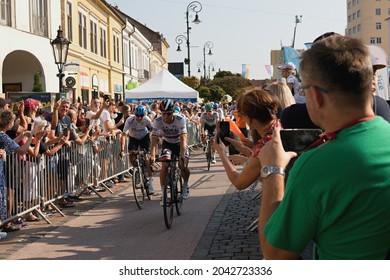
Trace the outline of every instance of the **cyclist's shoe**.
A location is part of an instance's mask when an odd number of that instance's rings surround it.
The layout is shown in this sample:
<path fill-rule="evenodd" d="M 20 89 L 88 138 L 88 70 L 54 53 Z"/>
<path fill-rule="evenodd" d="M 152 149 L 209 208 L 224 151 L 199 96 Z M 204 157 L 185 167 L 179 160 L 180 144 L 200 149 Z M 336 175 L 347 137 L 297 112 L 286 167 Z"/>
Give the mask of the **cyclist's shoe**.
<path fill-rule="evenodd" d="M 185 181 L 183 184 L 183 195 L 182 195 L 184 200 L 188 199 L 189 197 L 189 193 L 188 182 L 186 183 Z"/>
<path fill-rule="evenodd" d="M 171 160 L 171 151 L 168 149 L 164 149 L 161 154 L 159 158 L 160 161 L 167 161 Z"/>
<path fill-rule="evenodd" d="M 214 154 L 212 161 L 210 162 L 214 164 L 216 163 L 216 159 Z"/>
<path fill-rule="evenodd" d="M 149 179 L 147 183 L 147 187 L 149 195 L 153 195 L 155 193 L 154 189 L 153 180 L 151 179 Z"/>

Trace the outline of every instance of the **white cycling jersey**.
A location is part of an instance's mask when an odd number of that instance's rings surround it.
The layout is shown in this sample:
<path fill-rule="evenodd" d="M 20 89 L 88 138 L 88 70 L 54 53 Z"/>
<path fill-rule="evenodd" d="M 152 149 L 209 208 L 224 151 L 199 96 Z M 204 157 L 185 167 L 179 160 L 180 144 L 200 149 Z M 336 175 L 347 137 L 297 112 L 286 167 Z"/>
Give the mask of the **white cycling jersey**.
<path fill-rule="evenodd" d="M 203 112 L 200 118 L 202 120 L 204 120 L 205 124 L 209 125 L 210 126 L 215 126 L 218 121 L 220 120 L 220 116 L 219 116 L 218 112 L 214 111 L 213 110 L 211 114 L 210 114 L 206 112 Z"/>
<path fill-rule="evenodd" d="M 131 137 L 139 140 L 146 136 L 151 129 L 152 127 L 152 123 L 149 117 L 145 116 L 140 122 L 137 121 L 135 115 L 130 115 L 126 120 L 124 127 L 123 132 L 126 133 Z"/>
<path fill-rule="evenodd" d="M 162 116 L 159 116 L 154 122 L 152 135 L 158 137 L 162 136 L 163 140 L 164 140 L 170 143 L 179 143 L 180 141 L 180 136 L 184 134 L 187 134 L 186 122 L 185 118 L 179 115 L 174 115 L 174 119 L 172 123 L 168 124 L 163 121 Z"/>

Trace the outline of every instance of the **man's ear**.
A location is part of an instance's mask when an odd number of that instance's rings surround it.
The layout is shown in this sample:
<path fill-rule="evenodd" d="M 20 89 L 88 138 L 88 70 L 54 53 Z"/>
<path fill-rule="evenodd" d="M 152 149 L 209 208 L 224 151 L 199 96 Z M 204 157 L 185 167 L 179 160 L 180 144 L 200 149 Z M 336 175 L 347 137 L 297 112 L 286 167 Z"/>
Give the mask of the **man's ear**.
<path fill-rule="evenodd" d="M 315 104 L 316 108 L 322 108 L 324 105 L 325 98 L 323 93 L 318 89 L 314 87 L 313 88 L 312 87 L 313 91 L 311 94 L 313 95 L 313 100 Z"/>

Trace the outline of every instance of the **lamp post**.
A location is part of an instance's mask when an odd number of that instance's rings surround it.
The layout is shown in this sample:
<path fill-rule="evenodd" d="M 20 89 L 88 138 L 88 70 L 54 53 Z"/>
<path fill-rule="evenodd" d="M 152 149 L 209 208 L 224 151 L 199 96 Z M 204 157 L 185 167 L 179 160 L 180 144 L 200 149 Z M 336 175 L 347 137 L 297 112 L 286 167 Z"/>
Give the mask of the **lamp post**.
<path fill-rule="evenodd" d="M 190 49 L 190 31 L 191 27 L 189 25 L 189 15 L 191 11 L 196 13 L 195 18 L 192 22 L 196 24 L 198 24 L 202 21 L 199 20 L 198 13 L 202 10 L 202 6 L 200 2 L 196 1 L 194 1 L 188 4 L 186 11 L 186 32 L 187 36 L 185 38 L 184 34 L 183 36 L 186 40 L 187 50 L 187 58 L 184 63 L 188 65 L 188 76 L 191 76 L 191 68 Z M 179 46 L 178 49 L 180 50 Z"/>
<path fill-rule="evenodd" d="M 205 86 L 206 80 L 206 50 L 208 50 L 207 54 L 210 55 L 212 55 L 211 49 L 212 49 L 214 45 L 211 41 L 208 41 L 204 44 L 203 49 L 203 62 L 204 74 L 204 78 L 203 82 Z"/>
<path fill-rule="evenodd" d="M 208 66 L 208 78 L 209 80 L 211 76 L 210 74 L 211 70 L 213 72 L 215 72 L 215 66 L 216 66 L 215 62 L 210 62 Z"/>
<path fill-rule="evenodd" d="M 299 16 L 299 18 L 297 14 L 295 17 L 295 23 L 294 34 L 292 44 L 292 48 L 294 48 L 295 42 L 296 33 L 297 25 L 298 23 L 302 23 L 302 15 Z"/>
<path fill-rule="evenodd" d="M 49 43 L 52 45 L 55 62 L 57 64 L 58 72 L 57 77 L 59 77 L 59 93 L 63 92 L 63 84 L 62 80 L 65 75 L 63 72 L 64 68 L 64 64 L 66 63 L 69 47 L 70 41 L 63 37 L 63 30 L 62 32 L 61 27 L 60 25 L 57 31 L 57 37 Z"/>

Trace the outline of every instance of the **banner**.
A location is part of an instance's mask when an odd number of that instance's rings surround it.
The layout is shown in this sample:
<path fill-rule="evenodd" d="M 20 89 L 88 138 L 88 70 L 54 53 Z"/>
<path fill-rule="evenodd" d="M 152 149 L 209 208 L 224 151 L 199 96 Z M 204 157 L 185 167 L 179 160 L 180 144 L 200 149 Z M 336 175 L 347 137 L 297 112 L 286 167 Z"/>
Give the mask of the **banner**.
<path fill-rule="evenodd" d="M 274 71 L 273 66 L 274 65 L 265 65 L 266 70 L 267 72 L 270 76 L 272 79 L 273 73 L 273 69 Z"/>
<path fill-rule="evenodd" d="M 242 77 L 248 79 L 249 79 L 250 65 L 251 64 L 242 64 Z"/>
<path fill-rule="evenodd" d="M 291 62 L 295 64 L 297 70 L 299 70 L 300 59 L 300 55 L 298 51 L 291 47 L 282 47 L 282 48 L 284 55 L 284 63 L 289 62 Z"/>

